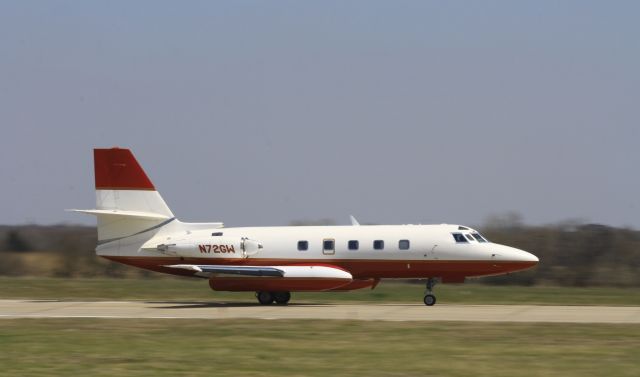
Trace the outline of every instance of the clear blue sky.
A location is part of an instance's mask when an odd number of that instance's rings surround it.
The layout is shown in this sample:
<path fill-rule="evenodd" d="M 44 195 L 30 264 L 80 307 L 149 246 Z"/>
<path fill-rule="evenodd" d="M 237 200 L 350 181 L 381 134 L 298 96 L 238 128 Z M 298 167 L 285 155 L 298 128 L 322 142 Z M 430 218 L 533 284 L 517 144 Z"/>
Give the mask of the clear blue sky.
<path fill-rule="evenodd" d="M 187 1 L 0 1 L 0 165 L 1 189 L 0 224 L 41 223 L 91 223 L 95 220 L 63 212 L 63 208 L 90 208 L 94 206 L 92 147 L 130 146 L 174 212 L 182 221 L 224 221 L 229 225 L 281 225 L 297 219 L 329 218 L 344 224 L 352 213 L 363 222 L 481 224 L 488 216 L 516 211 L 529 223 L 542 224 L 574 219 L 640 228 L 640 131 L 640 2 L 634 1 L 433 1 Z"/>

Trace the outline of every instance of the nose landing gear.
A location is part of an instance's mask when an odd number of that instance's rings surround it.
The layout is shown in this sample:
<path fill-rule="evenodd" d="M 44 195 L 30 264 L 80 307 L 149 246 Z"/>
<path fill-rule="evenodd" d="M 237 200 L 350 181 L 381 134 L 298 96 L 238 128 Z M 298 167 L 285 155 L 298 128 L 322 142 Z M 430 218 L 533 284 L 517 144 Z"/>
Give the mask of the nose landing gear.
<path fill-rule="evenodd" d="M 423 301 L 426 306 L 433 306 L 436 302 L 436 298 L 432 291 L 435 286 L 438 282 L 438 278 L 429 278 L 427 279 L 426 288 L 426 292 Z"/>

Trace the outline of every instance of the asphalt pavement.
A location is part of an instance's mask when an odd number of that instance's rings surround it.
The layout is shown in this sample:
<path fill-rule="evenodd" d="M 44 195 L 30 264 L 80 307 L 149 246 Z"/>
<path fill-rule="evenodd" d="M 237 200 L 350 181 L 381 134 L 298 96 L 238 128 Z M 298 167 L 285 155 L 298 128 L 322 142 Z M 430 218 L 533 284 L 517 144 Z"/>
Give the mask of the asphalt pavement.
<path fill-rule="evenodd" d="M 266 306 L 250 303 L 216 302 L 136 301 L 66 301 L 44 300 L 0 300 L 0 319 L 5 318 L 129 318 L 148 319 L 155 318 L 178 319 L 232 319 L 236 318 L 276 320 L 285 319 L 315 319 L 389 321 L 425 321 L 516 322 L 603 323 L 623 323 L 640 324 L 640 307 L 628 306 L 546 306 L 524 305 L 464 305 L 440 304 L 430 307 L 418 304 L 315 304 L 293 303 L 287 306 L 271 305 Z"/>

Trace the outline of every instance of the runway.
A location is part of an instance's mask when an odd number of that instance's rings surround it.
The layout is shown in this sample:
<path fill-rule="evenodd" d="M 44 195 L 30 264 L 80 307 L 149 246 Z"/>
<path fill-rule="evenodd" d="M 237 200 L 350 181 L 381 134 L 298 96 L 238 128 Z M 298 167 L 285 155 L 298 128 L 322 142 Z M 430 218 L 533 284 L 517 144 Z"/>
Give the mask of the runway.
<path fill-rule="evenodd" d="M 286 306 L 265 306 L 249 303 L 226 303 L 158 301 L 60 301 L 38 300 L 0 300 L 0 318 L 85 318 L 144 319 L 258 319 L 270 320 L 311 319 L 386 321 L 441 321 L 520 322 L 593 323 L 615 323 L 640 324 L 640 307 L 576 306 L 493 305 L 457 305 L 439 304 L 430 308 L 419 304 L 294 304 Z"/>

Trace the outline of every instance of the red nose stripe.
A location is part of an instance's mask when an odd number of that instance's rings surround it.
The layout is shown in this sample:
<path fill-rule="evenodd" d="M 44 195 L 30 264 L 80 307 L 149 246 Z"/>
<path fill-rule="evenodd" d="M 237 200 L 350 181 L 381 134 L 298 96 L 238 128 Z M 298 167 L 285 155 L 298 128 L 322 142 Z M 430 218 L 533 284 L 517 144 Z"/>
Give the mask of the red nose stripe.
<path fill-rule="evenodd" d="M 111 148 L 113 149 L 94 149 L 95 183 L 96 189 L 129 190 L 155 190 L 153 185 L 129 149 Z"/>

